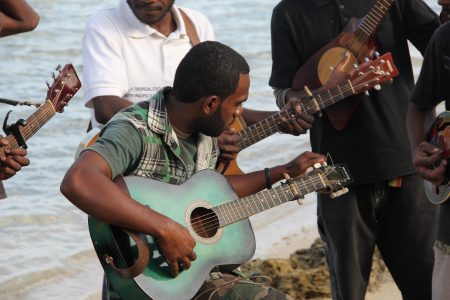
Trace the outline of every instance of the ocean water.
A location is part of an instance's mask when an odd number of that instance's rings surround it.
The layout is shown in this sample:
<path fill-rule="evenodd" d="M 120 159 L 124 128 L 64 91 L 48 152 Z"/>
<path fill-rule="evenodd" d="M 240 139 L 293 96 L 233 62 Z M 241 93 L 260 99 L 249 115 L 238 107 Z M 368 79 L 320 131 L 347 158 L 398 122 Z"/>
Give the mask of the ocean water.
<path fill-rule="evenodd" d="M 102 272 L 93 250 L 87 229 L 86 216 L 65 199 L 59 192 L 59 185 L 66 171 L 73 161 L 75 149 L 83 137 L 90 113 L 84 108 L 81 90 L 71 101 L 63 113 L 55 115 L 28 143 L 31 165 L 5 183 L 9 198 L 0 202 L 0 299 L 94 299 L 99 295 Z M 41 102 L 45 99 L 47 89 L 44 81 L 52 82 L 50 75 L 56 65 L 70 63 L 74 65 L 80 77 L 82 72 L 81 42 L 84 25 L 91 14 L 99 8 L 116 5 L 116 0 L 93 1 L 83 0 L 62 1 L 28 0 L 41 16 L 41 21 L 37 29 L 33 32 L 0 39 L 0 75 L 1 81 L 0 98 L 23 99 Z M 203 0 L 191 1 L 184 0 L 176 3 L 199 10 L 207 15 L 215 28 L 217 39 L 231 46 L 246 57 L 250 65 L 252 79 L 250 97 L 245 106 L 263 110 L 276 110 L 271 90 L 267 84 L 270 73 L 271 60 L 269 31 L 271 11 L 278 1 L 260 0 L 247 1 L 233 0 L 224 2 Z M 239 156 L 239 164 L 244 170 L 249 171 L 286 162 L 309 148 L 308 136 L 298 137 L 275 135 L 242 152 Z M 0 104 L 0 116 L 5 116 L 8 110 L 13 109 L 10 119 L 27 118 L 35 109 L 28 107 L 13 107 Z M 298 224 L 289 224 L 285 226 L 314 226 L 315 218 L 312 197 L 308 201 L 310 216 Z M 412 48 L 413 59 L 416 75 L 420 68 L 421 61 L 420 54 Z M 274 215 L 255 218 L 255 228 L 265 225 Z M 438 7 L 435 1 L 427 1 L 437 12 Z M 256 252 L 260 257 L 265 255 L 260 252 Z"/>

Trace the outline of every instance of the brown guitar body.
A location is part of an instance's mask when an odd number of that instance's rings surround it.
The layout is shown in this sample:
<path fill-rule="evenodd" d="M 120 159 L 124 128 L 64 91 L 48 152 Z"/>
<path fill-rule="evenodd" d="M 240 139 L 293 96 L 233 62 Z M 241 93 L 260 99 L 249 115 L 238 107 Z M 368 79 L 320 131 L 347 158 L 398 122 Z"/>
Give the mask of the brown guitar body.
<path fill-rule="evenodd" d="M 346 71 L 350 71 L 353 67 L 354 63 L 363 63 L 366 57 L 370 59 L 373 57 L 375 50 L 375 45 L 373 37 L 366 42 L 359 39 L 355 33 L 361 21 L 360 19 L 352 18 L 341 34 L 318 51 L 298 70 L 292 81 L 292 88 L 302 90 L 306 86 L 311 89 L 316 89 L 322 86 L 328 79 L 333 69 L 341 60 L 348 50 L 350 54 L 350 62 L 347 66 Z M 362 98 L 361 94 L 360 96 L 354 96 L 333 106 L 325 109 L 330 120 L 338 131 L 345 128 L 349 121 L 351 116 L 358 107 Z"/>

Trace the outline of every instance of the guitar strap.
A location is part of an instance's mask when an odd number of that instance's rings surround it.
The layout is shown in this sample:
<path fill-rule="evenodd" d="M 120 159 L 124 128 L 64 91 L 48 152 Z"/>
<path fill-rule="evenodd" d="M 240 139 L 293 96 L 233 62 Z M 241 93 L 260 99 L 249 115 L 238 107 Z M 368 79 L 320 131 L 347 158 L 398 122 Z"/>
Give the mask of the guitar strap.
<path fill-rule="evenodd" d="M 194 46 L 200 43 L 200 40 L 196 31 L 193 23 L 191 20 L 183 10 L 179 9 L 180 12 L 184 22 L 186 30 L 186 32 L 189 38 L 192 45 Z"/>

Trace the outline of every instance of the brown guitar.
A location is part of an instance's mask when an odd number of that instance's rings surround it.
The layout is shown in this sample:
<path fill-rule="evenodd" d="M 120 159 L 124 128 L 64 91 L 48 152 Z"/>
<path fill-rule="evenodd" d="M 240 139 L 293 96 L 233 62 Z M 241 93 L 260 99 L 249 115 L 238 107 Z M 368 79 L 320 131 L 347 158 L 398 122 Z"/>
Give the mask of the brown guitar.
<path fill-rule="evenodd" d="M 292 88 L 302 90 L 306 86 L 312 89 L 316 89 L 323 85 L 328 79 L 333 69 L 341 60 L 347 51 L 350 53 L 350 62 L 347 66 L 347 71 L 349 71 L 355 63 L 361 63 L 365 62 L 366 58 L 371 59 L 375 52 L 375 47 L 374 34 L 380 23 L 395 0 L 378 0 L 374 6 L 363 19 L 352 18 L 343 31 L 334 40 L 330 42 L 313 55 L 297 72 L 294 77 L 292 83 Z M 349 121 L 351 116 L 358 107 L 362 97 L 352 97 L 352 101 L 345 101 L 331 109 L 326 110 L 327 114 L 336 129 L 341 130 L 345 128 Z"/>
<path fill-rule="evenodd" d="M 395 66 L 392 57 L 390 53 L 387 53 L 375 60 L 362 64 L 350 79 L 328 90 L 321 92 L 313 92 L 313 96 L 301 99 L 301 107 L 302 111 L 308 114 L 313 115 L 339 102 L 349 96 L 358 94 L 366 91 L 379 84 L 389 81 L 399 74 Z M 295 113 L 283 110 L 265 119 L 246 127 L 244 123 L 238 119 L 232 126 L 240 137 L 238 145 L 242 150 L 280 131 L 283 118 L 289 119 L 295 117 Z M 227 162 L 219 161 L 217 165 L 216 170 L 226 175 L 232 175 L 243 174 L 238 165 L 237 166 L 236 157 L 232 160 Z"/>
<path fill-rule="evenodd" d="M 54 78 L 54 83 L 49 88 L 46 101 L 26 120 L 22 120 L 15 124 L 17 131 L 9 133 L 6 137 L 8 141 L 8 148 L 15 149 L 23 146 L 25 141 L 32 137 L 44 124 L 58 112 L 62 112 L 64 108 L 70 100 L 80 88 L 81 84 L 73 66 L 71 64 L 67 64 L 63 69 L 57 68 L 59 75 Z M 6 157 L 4 150 L 6 146 L 0 148 L 0 157 Z"/>

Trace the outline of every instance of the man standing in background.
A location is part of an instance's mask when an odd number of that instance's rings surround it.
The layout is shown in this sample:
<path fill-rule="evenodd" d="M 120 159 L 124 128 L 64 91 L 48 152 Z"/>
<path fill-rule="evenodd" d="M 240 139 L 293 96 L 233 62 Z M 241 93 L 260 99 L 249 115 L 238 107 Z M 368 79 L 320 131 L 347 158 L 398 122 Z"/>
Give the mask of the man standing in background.
<path fill-rule="evenodd" d="M 407 40 L 423 53 L 433 32 L 440 25 L 437 16 L 422 0 L 399 0 L 394 2 L 386 0 L 335 0 L 305 1 L 283 0 L 274 8 L 271 25 L 273 66 L 269 84 L 274 88 L 279 108 L 290 98 L 300 92 L 292 89 L 292 81 L 298 69 L 307 62 L 310 57 L 340 34 L 352 17 L 362 18 L 377 4 L 381 6 L 392 5 L 376 30 L 375 38 L 379 53 L 391 52 L 400 74 L 391 85 L 383 87 L 381 91 L 373 91 L 363 99 L 347 126 L 340 131 L 335 128 L 326 113 L 315 121 L 310 137 L 313 152 L 329 153 L 334 160 L 348 164 L 355 181 L 349 192 L 335 201 L 324 195 L 318 195 L 318 226 L 321 237 L 324 242 L 330 277 L 333 300 L 364 300 L 369 279 L 374 248 L 378 247 L 388 268 L 404 299 L 430 299 L 433 262 L 432 247 L 435 237 L 436 208 L 426 201 L 422 179 L 417 175 L 411 162 L 410 147 L 406 127 L 406 115 L 409 95 L 414 86 L 414 81 Z"/>
<path fill-rule="evenodd" d="M 433 146 L 427 140 L 427 133 L 436 114 L 435 109 L 440 102 L 445 100 L 447 111 L 450 107 L 450 22 L 447 22 L 436 31 L 427 49 L 418 81 L 412 94 L 408 112 L 408 127 L 412 150 L 413 162 L 418 174 L 438 187 L 443 188 L 448 184 L 446 176 L 447 162 L 448 157 L 443 156 L 444 149 Z M 447 200 L 438 206 L 440 211 L 438 225 L 437 236 L 434 248 L 435 259 L 433 271 L 432 300 L 444 300 L 449 298 L 450 290 L 450 202 Z M 450 6 L 450 0 L 439 0 L 440 5 Z M 449 144 L 443 146 L 448 148 Z"/>
<path fill-rule="evenodd" d="M 83 40 L 83 49 L 85 105 L 93 110 L 91 121 L 93 127 L 102 127 L 118 111 L 134 103 L 150 98 L 162 87 L 173 84 L 174 73 L 179 63 L 192 46 L 200 42 L 215 39 L 212 26 L 208 19 L 202 13 L 186 8 L 180 8 L 174 4 L 175 0 L 121 0 L 118 7 L 102 10 L 93 15 L 86 28 Z M 290 101 L 288 107 L 296 110 L 296 117 L 285 120 L 281 129 L 285 132 L 295 135 L 303 134 L 310 128 L 313 118 L 301 112 L 294 101 Z M 235 144 L 239 138 L 233 131 L 228 130 L 218 139 L 222 157 L 232 158 L 231 153 L 235 153 L 240 150 Z M 260 121 L 276 113 L 275 111 L 260 111 L 245 109 L 242 117 L 248 125 Z"/>

